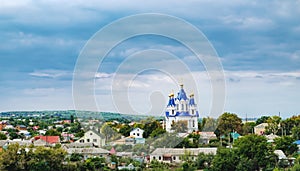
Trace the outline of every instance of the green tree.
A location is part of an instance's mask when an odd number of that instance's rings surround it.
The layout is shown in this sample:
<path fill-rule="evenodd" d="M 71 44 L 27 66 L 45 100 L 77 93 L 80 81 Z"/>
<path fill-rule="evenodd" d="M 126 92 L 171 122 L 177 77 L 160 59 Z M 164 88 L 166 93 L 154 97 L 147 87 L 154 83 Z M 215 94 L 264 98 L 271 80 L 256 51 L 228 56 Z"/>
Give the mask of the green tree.
<path fill-rule="evenodd" d="M 214 155 L 213 154 L 209 154 L 199 153 L 197 157 L 197 158 L 194 163 L 196 164 L 194 165 L 198 168 L 196 169 L 207 169 L 211 168 L 214 157 Z"/>
<path fill-rule="evenodd" d="M 7 137 L 4 133 L 0 132 L 0 140 L 6 140 L 7 138 Z"/>
<path fill-rule="evenodd" d="M 276 135 L 278 131 L 279 131 L 281 118 L 278 116 L 271 116 L 273 117 L 269 117 L 267 120 L 268 126 L 266 128 L 266 134 L 271 134 L 271 133 L 275 135 Z"/>
<path fill-rule="evenodd" d="M 161 128 L 162 130 L 162 127 L 159 121 L 157 121 L 154 117 L 150 117 L 148 118 L 144 121 L 140 122 L 143 124 L 144 124 L 143 130 L 144 129 L 143 137 L 146 138 L 147 138 L 152 134 L 152 135 L 154 135 L 158 133 L 153 133 L 153 134 L 151 133 L 156 130 L 157 130 L 158 131 L 157 129 Z"/>
<path fill-rule="evenodd" d="M 287 155 L 289 156 L 290 155 L 294 154 L 298 149 L 297 145 L 293 143 L 294 141 L 295 140 L 291 137 L 289 136 L 285 136 L 283 137 L 275 138 L 275 140 L 274 141 L 276 146 L 275 147 L 276 149 L 281 150 Z"/>
<path fill-rule="evenodd" d="M 91 158 L 86 159 L 84 165 L 85 169 L 90 171 L 99 170 L 105 168 L 105 165 L 104 165 L 106 161 L 105 158 L 95 157 Z"/>
<path fill-rule="evenodd" d="M 12 144 L 8 146 L 7 150 L 3 151 L 5 152 L 0 153 L 0 170 L 7 171 L 13 171 L 22 170 L 26 168 L 27 168 L 26 163 L 26 152 L 24 148 L 25 147 L 20 147 L 19 144 L 15 143 L 17 144 Z"/>
<path fill-rule="evenodd" d="M 153 147 L 156 148 L 164 148 L 162 147 L 171 148 L 176 147 L 179 143 L 183 141 L 183 138 L 179 137 L 178 138 L 176 133 L 166 133 L 164 134 L 159 137 L 155 138 L 155 139 L 152 143 Z"/>
<path fill-rule="evenodd" d="M 51 148 L 41 147 L 37 147 L 34 152 L 33 155 L 33 156 L 29 162 L 30 166 L 30 170 L 36 171 L 41 170 L 47 171 L 58 170 L 62 170 L 63 166 L 63 162 L 65 158 L 66 154 L 66 151 L 60 148 Z"/>
<path fill-rule="evenodd" d="M 240 135 L 242 131 L 242 122 L 241 118 L 239 118 L 236 114 L 228 113 L 223 113 L 218 119 L 218 123 L 217 130 L 218 136 L 223 135 L 227 135 L 231 132 L 237 131 Z"/>
<path fill-rule="evenodd" d="M 213 166 L 212 169 L 214 171 L 235 171 L 238 163 L 238 155 L 237 157 L 233 150 L 226 148 L 219 148 L 217 151 L 217 153 L 213 160 L 212 165 Z"/>
<path fill-rule="evenodd" d="M 173 130 L 178 133 L 186 133 L 188 131 L 187 124 L 188 124 L 187 121 L 181 120 L 183 121 L 178 121 L 173 123 L 172 126 L 172 130 Z"/>
<path fill-rule="evenodd" d="M 240 162 L 244 162 L 248 163 L 248 166 L 251 166 L 250 170 L 258 170 L 263 169 L 270 165 L 271 166 L 275 166 L 275 161 L 273 151 L 270 146 L 269 147 L 265 137 L 253 134 L 249 135 L 247 135 L 240 138 L 234 143 L 235 151 L 237 156 L 243 160 L 239 160 Z M 239 163 L 240 166 L 244 166 L 245 163 Z"/>
<path fill-rule="evenodd" d="M 247 123 L 243 124 L 242 129 L 242 135 L 245 135 L 253 133 L 254 128 L 255 124 L 255 122 L 245 122 Z"/>
<path fill-rule="evenodd" d="M 203 118 L 201 122 L 198 123 L 198 127 L 200 131 L 208 132 L 212 132 L 216 130 L 218 123 L 216 119 L 209 117 L 205 118 Z"/>
<path fill-rule="evenodd" d="M 83 155 L 81 154 L 76 153 L 72 153 L 70 157 L 70 161 L 74 162 L 79 161 L 81 161 L 83 159 Z"/>
<path fill-rule="evenodd" d="M 46 131 L 45 135 L 48 136 L 61 136 L 61 133 L 54 129 L 50 129 Z"/>
<path fill-rule="evenodd" d="M 74 123 L 74 115 L 70 115 L 70 122 L 73 123 Z"/>
<path fill-rule="evenodd" d="M 159 171 L 164 171 L 171 170 L 168 168 L 170 168 L 168 164 L 167 163 L 163 163 L 156 160 L 152 160 L 149 165 L 149 166 L 152 170 Z"/>
<path fill-rule="evenodd" d="M 119 133 L 123 135 L 123 136 L 127 136 L 126 137 L 130 135 L 130 131 L 133 129 L 127 124 L 124 125 L 120 127 L 122 128 L 119 129 Z"/>
<path fill-rule="evenodd" d="M 112 140 L 114 136 L 118 135 L 117 134 L 116 130 L 115 130 L 107 124 L 104 124 L 101 128 L 101 133 L 104 134 L 105 137 L 107 142 L 110 140 Z"/>
<path fill-rule="evenodd" d="M 159 127 L 157 128 L 151 132 L 150 137 L 154 137 L 153 138 L 163 134 L 166 133 L 166 130 L 161 127 Z"/>
<path fill-rule="evenodd" d="M 299 171 L 300 169 L 300 156 L 299 154 L 296 160 L 295 159 L 295 164 L 294 165 L 291 169 L 291 171 Z"/>
<path fill-rule="evenodd" d="M 254 125 L 258 125 L 262 123 L 266 123 L 267 121 L 270 117 L 271 116 L 263 116 L 261 117 L 256 120 L 256 124 Z"/>
<path fill-rule="evenodd" d="M 300 140 L 300 127 L 296 126 L 292 128 L 292 137 L 296 140 Z"/>

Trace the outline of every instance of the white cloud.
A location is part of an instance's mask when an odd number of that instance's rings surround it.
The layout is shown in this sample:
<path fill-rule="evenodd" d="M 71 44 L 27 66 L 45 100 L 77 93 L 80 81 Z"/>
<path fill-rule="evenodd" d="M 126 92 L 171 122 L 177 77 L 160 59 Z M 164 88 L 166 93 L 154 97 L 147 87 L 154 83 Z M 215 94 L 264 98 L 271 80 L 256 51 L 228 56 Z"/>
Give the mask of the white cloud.
<path fill-rule="evenodd" d="M 63 70 L 56 70 L 51 69 L 47 70 L 38 70 L 28 74 L 35 77 L 41 77 L 52 78 L 67 77 L 72 77 L 72 72 Z"/>

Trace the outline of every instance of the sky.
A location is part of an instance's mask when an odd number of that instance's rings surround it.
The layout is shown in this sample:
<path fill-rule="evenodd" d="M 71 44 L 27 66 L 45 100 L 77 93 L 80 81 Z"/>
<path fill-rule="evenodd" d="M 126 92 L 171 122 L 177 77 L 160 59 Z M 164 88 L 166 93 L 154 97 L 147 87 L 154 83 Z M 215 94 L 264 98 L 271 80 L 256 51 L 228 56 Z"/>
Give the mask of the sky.
<path fill-rule="evenodd" d="M 189 23 L 201 31 L 215 50 L 222 65 L 226 83 L 225 92 L 225 101 L 223 111 L 235 113 L 242 117 L 259 117 L 263 115 L 276 115 L 280 113 L 282 117 L 289 117 L 300 113 L 300 106 L 299 102 L 300 92 L 300 1 L 250 1 L 234 0 L 230 2 L 223 0 L 213 3 L 207 0 L 195 1 L 155 1 L 143 2 L 134 0 L 130 1 L 84 1 L 78 0 L 70 2 L 62 0 L 46 1 L 36 1 L 26 0 L 18 1 L 0 0 L 0 103 L 0 111 L 39 110 L 58 110 L 77 109 L 73 100 L 73 77 L 79 56 L 89 39 L 108 25 L 122 18 L 145 13 L 158 13 L 176 17 Z M 105 111 L 127 113 L 132 112 L 121 106 L 124 97 L 136 114 L 147 114 L 162 115 L 167 103 L 169 92 L 177 93 L 179 89 L 179 83 L 183 83 L 187 94 L 194 93 L 198 104 L 198 109 L 201 116 L 210 116 L 213 90 L 205 65 L 197 60 L 194 54 L 179 42 L 170 38 L 156 35 L 141 35 L 129 39 L 120 43 L 112 49 L 101 63 L 95 75 L 94 94 L 99 111 Z M 148 54 L 138 58 L 144 51 L 151 49 L 161 50 L 152 56 Z M 188 72 L 183 72 L 176 67 L 178 62 L 188 68 Z M 171 75 L 163 71 L 167 68 L 172 71 Z M 143 67 L 155 66 L 151 69 L 147 68 L 143 71 Z M 190 77 L 197 83 L 191 84 Z M 169 28 L 170 32 L 177 28 Z M 123 30 L 111 31 L 117 33 Z"/>

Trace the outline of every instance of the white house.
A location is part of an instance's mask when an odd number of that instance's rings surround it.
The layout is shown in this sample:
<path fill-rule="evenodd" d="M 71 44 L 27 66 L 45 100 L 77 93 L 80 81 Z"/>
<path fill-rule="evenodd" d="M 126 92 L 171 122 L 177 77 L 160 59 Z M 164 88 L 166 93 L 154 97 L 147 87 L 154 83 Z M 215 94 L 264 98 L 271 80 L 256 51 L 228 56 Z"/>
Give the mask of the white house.
<path fill-rule="evenodd" d="M 137 128 L 133 129 L 130 133 L 130 136 L 136 138 L 143 138 L 143 132 L 145 131 L 139 128 Z"/>
<path fill-rule="evenodd" d="M 194 161 L 197 158 L 198 154 L 202 153 L 207 154 L 211 154 L 215 155 L 217 151 L 217 148 L 156 148 L 150 155 L 150 163 L 152 160 L 156 160 L 160 162 L 171 163 L 180 163 L 182 162 L 182 158 L 181 157 L 187 153 L 189 154 L 189 158 Z"/>
<path fill-rule="evenodd" d="M 199 114 L 197 110 L 197 106 L 195 102 L 194 95 L 195 94 L 191 94 L 189 99 L 187 96 L 183 88 L 183 84 L 180 84 L 181 88 L 177 94 L 177 97 L 175 98 L 173 93 L 172 92 L 169 96 L 169 100 L 166 111 L 165 115 L 165 119 L 166 123 L 165 128 L 167 132 L 173 132 L 172 127 L 173 124 L 179 121 L 187 122 L 186 123 L 187 127 L 187 131 L 186 132 L 190 133 L 194 131 L 198 131 L 198 120 Z"/>
<path fill-rule="evenodd" d="M 80 154 L 84 156 L 82 157 L 85 159 L 92 157 L 103 157 L 107 158 L 108 154 L 109 156 L 109 151 L 106 150 L 101 148 L 66 148 L 65 150 L 67 151 L 68 155 L 70 155 L 74 153 Z"/>
<path fill-rule="evenodd" d="M 94 146 L 101 147 L 105 145 L 105 137 L 99 133 L 95 132 L 97 131 L 90 130 L 86 132 L 83 137 L 82 137 L 75 142 L 80 143 L 90 143 L 90 142 L 94 144 Z"/>
<path fill-rule="evenodd" d="M 268 125 L 268 123 L 262 123 L 260 124 L 255 126 L 254 129 L 254 133 L 258 135 L 264 135 L 265 133 L 265 129 Z"/>

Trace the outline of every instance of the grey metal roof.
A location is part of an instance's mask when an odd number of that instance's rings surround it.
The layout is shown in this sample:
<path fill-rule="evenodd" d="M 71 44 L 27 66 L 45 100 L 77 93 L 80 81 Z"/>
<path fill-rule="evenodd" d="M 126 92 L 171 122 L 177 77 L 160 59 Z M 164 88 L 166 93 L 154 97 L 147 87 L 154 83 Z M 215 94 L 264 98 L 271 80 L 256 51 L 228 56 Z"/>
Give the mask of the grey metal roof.
<path fill-rule="evenodd" d="M 1 147 L 5 145 L 8 141 L 9 140 L 0 140 L 0 145 Z"/>
<path fill-rule="evenodd" d="M 74 153 L 83 154 L 109 154 L 109 151 L 101 148 L 69 148 L 65 150 L 68 152 L 66 153 L 70 154 Z"/>
<path fill-rule="evenodd" d="M 75 143 L 65 144 L 63 145 L 64 147 L 69 148 L 80 148 L 89 147 L 93 147 L 93 143 L 91 142 L 87 143 L 83 143 L 73 142 Z"/>
<path fill-rule="evenodd" d="M 165 154 L 176 155 L 182 155 L 186 152 L 184 151 L 190 151 L 191 153 L 191 155 L 198 155 L 200 153 L 209 154 L 213 154 L 215 155 L 217 151 L 217 148 L 157 148 L 150 154 L 153 155 L 161 155 Z"/>

